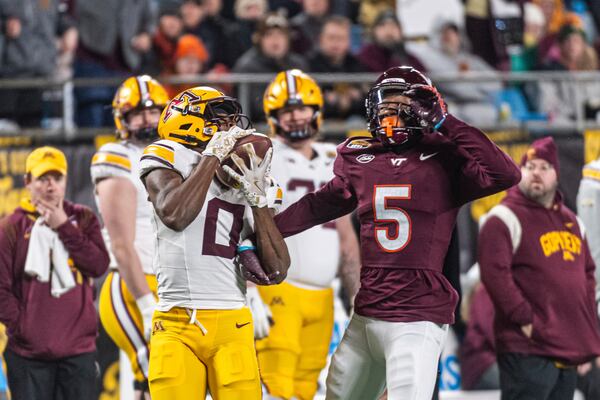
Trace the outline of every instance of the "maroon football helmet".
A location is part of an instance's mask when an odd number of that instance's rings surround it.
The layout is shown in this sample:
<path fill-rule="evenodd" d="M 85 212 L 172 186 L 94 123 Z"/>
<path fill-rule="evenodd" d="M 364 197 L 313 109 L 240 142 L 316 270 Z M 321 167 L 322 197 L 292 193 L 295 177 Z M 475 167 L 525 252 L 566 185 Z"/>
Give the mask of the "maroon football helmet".
<path fill-rule="evenodd" d="M 398 66 L 389 69 L 379 76 L 375 83 L 368 93 L 365 104 L 368 128 L 372 136 L 380 140 L 383 144 L 395 146 L 406 144 L 417 139 L 431 129 L 412 110 L 409 99 L 402 101 L 398 98 L 416 87 L 431 86 L 431 81 L 418 70 L 409 66 Z M 399 126 L 400 118 L 404 124 Z"/>

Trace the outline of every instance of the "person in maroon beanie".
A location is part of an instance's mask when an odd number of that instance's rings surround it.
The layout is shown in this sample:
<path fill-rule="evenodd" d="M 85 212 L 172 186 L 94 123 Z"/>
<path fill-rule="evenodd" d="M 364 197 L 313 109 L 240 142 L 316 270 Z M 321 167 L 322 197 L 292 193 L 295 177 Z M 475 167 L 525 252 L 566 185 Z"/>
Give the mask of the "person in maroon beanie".
<path fill-rule="evenodd" d="M 564 205 L 561 194 L 557 189 L 559 172 L 557 147 L 551 137 L 536 140 L 523 157 L 521 164 L 522 179 L 518 186 L 509 190 L 505 199 L 488 213 L 479 234 L 478 247 L 478 260 L 481 270 L 481 278 L 493 301 L 496 313 L 494 324 L 502 395 L 502 400 L 521 399 L 549 400 L 572 399 L 577 381 L 576 366 L 591 360 L 600 354 L 600 337 L 595 301 L 594 263 L 589 250 L 582 222 Z"/>
<path fill-rule="evenodd" d="M 0 320 L 8 329 L 8 347 L 5 353 L 8 383 L 13 399 L 41 400 L 52 399 L 76 400 L 93 398 L 97 373 L 95 358 L 95 343 L 98 327 L 92 278 L 100 277 L 108 268 L 109 257 L 102 238 L 98 220 L 89 208 L 65 200 L 67 164 L 64 154 L 56 148 L 42 147 L 33 151 L 27 158 L 25 182 L 30 196 L 21 201 L 21 206 L 10 215 L 0 220 Z"/>

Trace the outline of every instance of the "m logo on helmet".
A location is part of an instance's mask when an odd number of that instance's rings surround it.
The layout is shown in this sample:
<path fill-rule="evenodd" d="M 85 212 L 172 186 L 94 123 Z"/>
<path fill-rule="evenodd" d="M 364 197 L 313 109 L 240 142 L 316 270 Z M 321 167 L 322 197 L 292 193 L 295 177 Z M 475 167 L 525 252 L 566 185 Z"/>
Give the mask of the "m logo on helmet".
<path fill-rule="evenodd" d="M 178 97 L 171 100 L 163 118 L 163 122 L 165 122 L 173 115 L 172 112 L 173 110 L 178 111 L 183 115 L 187 115 L 190 105 L 202 99 L 198 96 L 188 91 L 183 91 Z"/>

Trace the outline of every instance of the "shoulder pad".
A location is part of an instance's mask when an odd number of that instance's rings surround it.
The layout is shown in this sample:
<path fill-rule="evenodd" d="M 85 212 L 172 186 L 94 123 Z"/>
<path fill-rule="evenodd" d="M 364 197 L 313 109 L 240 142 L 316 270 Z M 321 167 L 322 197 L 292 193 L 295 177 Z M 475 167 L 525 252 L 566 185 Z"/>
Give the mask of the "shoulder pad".
<path fill-rule="evenodd" d="M 327 158 L 332 159 L 336 158 L 337 154 L 336 148 L 337 146 L 331 143 L 316 142 L 314 147 L 318 154 L 323 157 Z"/>
<path fill-rule="evenodd" d="M 140 177 L 144 176 L 152 170 L 158 168 L 164 168 L 173 170 L 180 174 L 185 179 L 191 172 L 194 165 L 198 163 L 201 154 L 187 148 L 181 144 L 170 140 L 160 140 L 151 144 L 144 149 L 140 164 Z"/>
<path fill-rule="evenodd" d="M 165 140 L 159 140 L 147 146 L 144 150 L 140 162 L 140 176 L 143 177 L 152 170 L 158 168 L 166 168 L 175 170 L 175 148 L 176 142 Z"/>
<path fill-rule="evenodd" d="M 91 176 L 94 183 L 101 179 L 116 176 L 122 176 L 126 177 L 130 175 L 131 171 L 131 161 L 126 149 L 119 143 L 107 143 L 100 148 L 94 155 L 91 162 Z"/>

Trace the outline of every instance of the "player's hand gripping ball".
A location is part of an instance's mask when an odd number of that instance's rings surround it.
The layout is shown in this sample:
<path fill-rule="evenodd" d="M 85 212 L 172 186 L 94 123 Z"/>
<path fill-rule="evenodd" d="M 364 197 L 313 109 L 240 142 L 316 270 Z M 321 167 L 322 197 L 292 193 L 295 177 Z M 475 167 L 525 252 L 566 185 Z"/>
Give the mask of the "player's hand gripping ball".
<path fill-rule="evenodd" d="M 222 166 L 228 166 L 238 173 L 242 173 L 232 159 L 230 155 L 234 153 L 243 160 L 246 165 L 250 166 L 250 157 L 249 146 L 254 147 L 254 154 L 262 160 L 265 156 L 268 150 L 272 147 L 272 143 L 269 137 L 260 133 L 253 133 L 238 140 L 229 156 L 226 157 L 221 163 L 221 167 L 217 171 L 217 178 L 224 184 L 233 188 L 237 188 L 238 184 L 223 170 Z"/>

